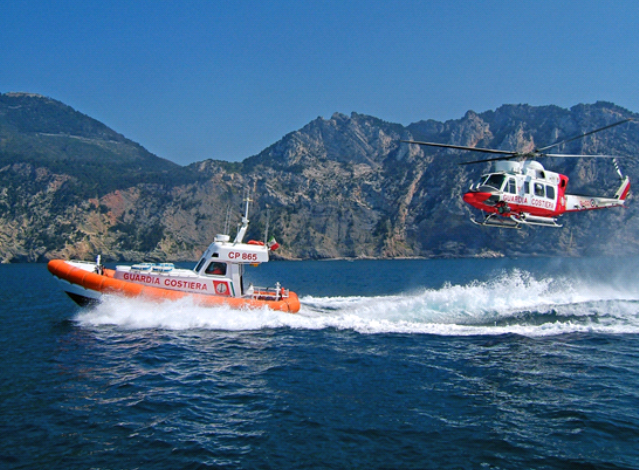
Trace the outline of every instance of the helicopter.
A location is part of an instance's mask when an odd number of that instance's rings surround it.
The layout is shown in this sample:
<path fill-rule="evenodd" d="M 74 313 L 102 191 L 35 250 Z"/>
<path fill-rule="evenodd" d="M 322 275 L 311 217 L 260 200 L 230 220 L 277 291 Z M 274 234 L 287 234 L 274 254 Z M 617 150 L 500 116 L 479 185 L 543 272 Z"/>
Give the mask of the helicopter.
<path fill-rule="evenodd" d="M 463 162 L 458 165 L 467 165 L 488 162 L 495 162 L 495 172 L 483 174 L 477 183 L 471 184 L 469 189 L 463 196 L 463 201 L 483 212 L 484 219 L 480 221 L 471 216 L 471 221 L 479 226 L 520 229 L 524 226 L 562 227 L 557 218 L 565 213 L 619 207 L 623 206 L 630 189 L 630 182 L 628 177 L 622 174 L 615 155 L 578 155 L 545 153 L 550 149 L 587 136 L 634 120 L 632 117 L 600 128 L 572 137 L 542 148 L 536 148 L 528 152 L 522 152 L 407 140 L 401 141 L 411 144 L 477 152 L 500 155 L 492 158 Z M 565 193 L 569 178 L 562 174 L 546 170 L 536 159 L 543 157 L 570 158 L 611 158 L 616 171 L 620 179 L 620 185 L 613 197 L 575 195 Z"/>

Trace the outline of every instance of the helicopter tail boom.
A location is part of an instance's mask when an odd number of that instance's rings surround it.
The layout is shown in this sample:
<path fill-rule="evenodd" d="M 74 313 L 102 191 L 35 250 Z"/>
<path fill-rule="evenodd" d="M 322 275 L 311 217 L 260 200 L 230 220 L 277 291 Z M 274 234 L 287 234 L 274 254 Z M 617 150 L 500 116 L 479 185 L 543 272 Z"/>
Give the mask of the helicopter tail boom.
<path fill-rule="evenodd" d="M 627 176 L 622 179 L 622 183 L 612 198 L 607 197 L 572 195 L 566 194 L 566 212 L 572 212 L 601 209 L 624 206 L 625 199 L 626 199 L 630 189 L 630 182 Z"/>

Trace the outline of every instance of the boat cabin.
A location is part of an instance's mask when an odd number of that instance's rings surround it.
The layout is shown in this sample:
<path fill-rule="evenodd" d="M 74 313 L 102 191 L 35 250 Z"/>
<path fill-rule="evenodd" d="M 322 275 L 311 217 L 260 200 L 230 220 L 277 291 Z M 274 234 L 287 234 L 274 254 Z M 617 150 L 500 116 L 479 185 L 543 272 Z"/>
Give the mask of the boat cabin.
<path fill-rule="evenodd" d="M 246 264 L 255 265 L 269 261 L 269 248 L 261 242 L 248 241 L 248 243 L 230 242 L 229 235 L 217 235 L 202 256 L 194 269 L 195 274 L 200 277 L 228 278 L 232 283 L 230 287 L 233 296 L 253 295 L 250 288 L 245 291 L 243 280 L 244 268 Z"/>
<path fill-rule="evenodd" d="M 251 285 L 245 288 L 243 278 L 245 264 L 257 265 L 269 261 L 269 250 L 277 247 L 277 243 L 265 243 L 252 240 L 246 243 L 242 241 L 246 233 L 248 225 L 248 198 L 247 200 L 246 213 L 242 219 L 242 224 L 233 242 L 230 241 L 230 235 L 218 234 L 203 254 L 193 270 L 175 268 L 170 263 L 158 264 L 144 263 L 132 266 L 117 266 L 114 277 L 121 280 L 173 290 L 177 290 L 202 294 L 235 297 L 247 297 L 277 300 L 288 296 L 287 292 L 277 282 L 274 288 L 256 288 Z"/>

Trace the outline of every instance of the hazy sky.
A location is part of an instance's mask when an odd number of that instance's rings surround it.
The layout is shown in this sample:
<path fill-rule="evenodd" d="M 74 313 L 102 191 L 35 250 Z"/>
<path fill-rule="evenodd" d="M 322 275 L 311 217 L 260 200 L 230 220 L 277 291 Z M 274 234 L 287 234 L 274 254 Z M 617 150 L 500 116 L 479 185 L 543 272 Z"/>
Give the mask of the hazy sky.
<path fill-rule="evenodd" d="M 608 1 L 445 0 L 417 1 L 303 0 L 261 1 L 96 1 L 4 0 L 0 9 L 0 92 L 27 91 L 55 98 L 100 121 L 162 157 L 183 164 L 206 159 L 241 160 L 256 153 L 319 116 L 329 118 L 334 112 L 367 114 L 404 125 L 424 119 L 459 119 L 469 108 L 479 113 L 505 104 L 558 105 L 564 107 L 606 99 L 637 113 L 639 104 L 639 0 Z"/>

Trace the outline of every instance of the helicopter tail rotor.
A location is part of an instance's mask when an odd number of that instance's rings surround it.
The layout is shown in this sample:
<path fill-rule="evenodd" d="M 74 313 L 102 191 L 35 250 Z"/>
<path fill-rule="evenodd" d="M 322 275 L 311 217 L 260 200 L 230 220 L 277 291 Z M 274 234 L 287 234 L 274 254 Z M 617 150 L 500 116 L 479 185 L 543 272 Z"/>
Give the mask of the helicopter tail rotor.
<path fill-rule="evenodd" d="M 621 172 L 618 162 L 616 158 L 613 158 L 612 162 L 621 180 L 622 178 L 622 181 L 624 177 L 622 173 Z"/>
<path fill-rule="evenodd" d="M 614 196 L 616 199 L 624 203 L 629 193 L 630 189 L 630 182 L 628 176 L 624 176 L 621 171 L 618 163 L 616 159 L 611 160 L 620 178 L 621 184 L 619 188 L 616 192 Z"/>

